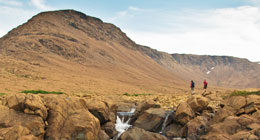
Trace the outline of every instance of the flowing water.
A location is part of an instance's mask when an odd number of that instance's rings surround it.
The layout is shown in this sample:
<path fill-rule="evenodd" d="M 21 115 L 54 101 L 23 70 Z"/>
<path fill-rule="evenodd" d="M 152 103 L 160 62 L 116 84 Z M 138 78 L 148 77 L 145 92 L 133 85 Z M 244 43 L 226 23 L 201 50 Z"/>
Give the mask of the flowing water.
<path fill-rule="evenodd" d="M 129 122 L 131 119 L 131 118 L 135 111 L 135 108 L 133 108 L 128 112 L 117 112 L 117 117 L 116 121 L 115 128 L 118 132 L 118 133 L 113 139 L 113 140 L 117 140 L 124 132 L 132 126 L 132 125 L 129 124 Z"/>
<path fill-rule="evenodd" d="M 164 121 L 160 132 L 158 133 L 162 134 L 164 129 L 165 129 L 166 126 L 168 122 L 167 123 L 169 116 L 171 116 L 175 113 L 173 112 L 175 111 L 171 110 L 166 112 L 166 116 Z"/>

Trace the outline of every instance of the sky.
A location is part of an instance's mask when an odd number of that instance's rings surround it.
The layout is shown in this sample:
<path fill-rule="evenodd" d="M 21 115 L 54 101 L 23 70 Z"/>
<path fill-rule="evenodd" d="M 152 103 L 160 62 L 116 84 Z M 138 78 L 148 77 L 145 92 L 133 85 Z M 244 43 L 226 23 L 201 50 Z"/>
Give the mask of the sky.
<path fill-rule="evenodd" d="M 111 23 L 117 26 L 131 38 L 135 42 L 142 45 L 148 46 L 154 49 L 172 54 L 173 53 L 195 54 L 202 55 L 219 55 L 232 56 L 249 59 L 254 62 L 260 62 L 260 0 L 72 0 L 0 0 L 0 37 L 4 35 L 9 31 L 18 26 L 24 23 L 32 17 L 40 12 L 45 11 L 67 9 L 73 9 L 84 13 L 91 16 L 97 17 L 106 22 Z"/>

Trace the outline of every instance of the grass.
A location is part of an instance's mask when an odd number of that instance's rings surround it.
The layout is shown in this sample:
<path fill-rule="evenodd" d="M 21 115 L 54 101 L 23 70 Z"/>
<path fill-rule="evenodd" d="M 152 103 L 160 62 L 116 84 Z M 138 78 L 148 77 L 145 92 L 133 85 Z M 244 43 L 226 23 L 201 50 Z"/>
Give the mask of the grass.
<path fill-rule="evenodd" d="M 0 96 L 2 96 L 6 95 L 6 93 L 0 93 Z"/>
<path fill-rule="evenodd" d="M 241 96 L 254 95 L 260 95 L 260 91 L 251 91 L 253 92 L 245 91 L 235 91 L 229 95 L 232 96 Z"/>
<path fill-rule="evenodd" d="M 144 96 L 151 95 L 153 94 L 144 94 L 146 93 L 138 94 L 134 93 L 136 94 L 130 94 L 126 92 L 127 93 L 125 93 L 122 95 L 129 96 L 136 96 L 134 97 L 140 96 Z"/>
<path fill-rule="evenodd" d="M 25 93 L 26 94 L 30 93 L 35 94 L 65 94 L 62 92 L 49 91 L 39 90 L 24 90 L 22 91 L 21 92 L 21 93 Z"/>

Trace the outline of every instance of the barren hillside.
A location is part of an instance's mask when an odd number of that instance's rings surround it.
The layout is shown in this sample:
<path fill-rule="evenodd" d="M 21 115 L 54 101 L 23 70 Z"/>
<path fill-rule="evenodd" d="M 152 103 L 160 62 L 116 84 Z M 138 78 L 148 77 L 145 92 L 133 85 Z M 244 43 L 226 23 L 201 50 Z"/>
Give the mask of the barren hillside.
<path fill-rule="evenodd" d="M 12 30 L 0 40 L 0 63 L 1 67 L 0 74 L 0 85 L 2 92 L 12 91 L 16 92 L 26 89 L 35 89 L 56 90 L 70 92 L 125 93 L 123 92 L 136 93 L 144 92 L 149 93 L 174 93 L 185 87 L 184 81 L 176 75 L 154 61 L 136 49 L 137 45 L 131 40 L 118 28 L 111 24 L 105 23 L 96 18 L 87 16 L 85 14 L 71 10 L 64 10 L 62 11 L 45 12 L 37 15 L 24 24 Z"/>
<path fill-rule="evenodd" d="M 126 92 L 131 93 L 182 93 L 189 90 L 189 79 L 196 80 L 198 89 L 201 89 L 203 79 L 207 79 L 210 84 L 210 88 L 217 86 L 246 88 L 253 87 L 260 87 L 260 64 L 249 62 L 248 60 L 231 57 L 205 56 L 170 54 L 159 52 L 148 47 L 142 46 L 137 44 L 126 36 L 120 29 L 112 24 L 106 23 L 97 18 L 91 17 L 79 12 L 72 10 L 64 10 L 60 11 L 43 12 L 35 16 L 22 25 L 14 29 L 0 39 L 0 92 L 17 92 L 28 89 L 37 89 L 61 91 L 69 93 L 98 93 L 111 94 L 116 93 L 121 94 Z"/>

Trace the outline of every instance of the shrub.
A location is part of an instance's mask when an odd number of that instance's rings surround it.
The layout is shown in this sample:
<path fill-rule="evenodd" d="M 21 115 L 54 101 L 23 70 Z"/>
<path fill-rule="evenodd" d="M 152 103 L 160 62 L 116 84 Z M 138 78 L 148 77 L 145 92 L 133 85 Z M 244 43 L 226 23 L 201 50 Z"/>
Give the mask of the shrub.
<path fill-rule="evenodd" d="M 2 96 L 6 95 L 6 93 L 0 93 L 0 96 Z"/>
<path fill-rule="evenodd" d="M 232 96 L 241 96 L 254 95 L 260 95 L 260 91 L 250 91 L 252 92 L 246 91 L 235 91 L 229 95 Z"/>
<path fill-rule="evenodd" d="M 30 93 L 35 94 L 65 94 L 63 92 L 59 92 L 51 91 L 52 92 L 41 90 L 24 90 L 22 91 L 21 92 L 21 93 L 25 93 L 26 94 Z"/>

